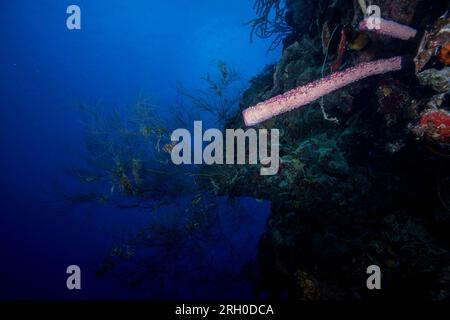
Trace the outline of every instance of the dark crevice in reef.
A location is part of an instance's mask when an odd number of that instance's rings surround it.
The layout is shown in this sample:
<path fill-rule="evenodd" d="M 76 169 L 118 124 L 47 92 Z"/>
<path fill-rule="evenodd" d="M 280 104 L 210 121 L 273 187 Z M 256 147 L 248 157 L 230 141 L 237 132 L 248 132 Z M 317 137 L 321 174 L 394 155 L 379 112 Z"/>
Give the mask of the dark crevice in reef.
<path fill-rule="evenodd" d="M 259 247 L 259 260 L 262 270 L 257 289 L 269 291 L 271 297 L 276 298 L 287 292 L 290 299 L 363 299 L 406 298 L 450 299 L 449 235 L 450 219 L 450 133 L 429 131 L 430 116 L 428 122 L 423 118 L 437 110 L 448 111 L 448 89 L 436 92 L 435 87 L 423 85 L 414 69 L 362 80 L 323 98 L 323 105 L 328 115 L 339 118 L 339 125 L 325 120 L 318 102 L 261 123 L 260 128 L 277 128 L 281 130 L 280 171 L 278 175 L 265 177 L 259 175 L 259 168 L 246 166 L 236 169 L 235 179 L 215 179 L 221 194 L 269 199 L 272 203 L 272 212 Z M 356 26 L 363 17 L 357 1 L 290 1 L 286 19 L 295 32 L 285 39 L 283 55 L 278 64 L 269 67 L 251 81 L 241 103 L 242 109 L 320 77 L 323 64 L 326 75 L 330 73 L 330 67 L 337 59 L 339 32 L 329 41 L 329 58 L 324 64 L 322 27 L 327 24 L 330 29 L 340 26 L 348 32 L 345 54 L 340 69 L 362 62 L 398 55 L 417 55 L 418 42 L 407 42 L 358 31 Z M 448 8 L 448 1 L 379 0 L 371 3 L 380 6 L 383 18 L 419 28 L 422 35 Z M 382 271 L 382 291 L 369 291 L 366 286 L 366 268 L 371 265 L 379 265 Z M 433 56 L 425 69 L 447 69 L 448 62 L 439 61 Z M 244 127 L 239 113 L 226 127 L 231 128 Z M 207 168 L 213 172 L 221 168 Z M 448 84 L 448 77 L 443 82 Z"/>

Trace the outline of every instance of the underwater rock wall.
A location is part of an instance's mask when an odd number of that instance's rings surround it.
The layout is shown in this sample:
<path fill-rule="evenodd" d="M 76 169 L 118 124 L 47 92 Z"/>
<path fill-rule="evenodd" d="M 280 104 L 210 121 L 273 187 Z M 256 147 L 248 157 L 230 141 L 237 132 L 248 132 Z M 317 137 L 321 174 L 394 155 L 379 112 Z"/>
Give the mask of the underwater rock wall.
<path fill-rule="evenodd" d="M 432 299 L 450 299 L 449 234 L 450 212 L 450 133 L 447 127 L 450 123 L 448 96 L 448 60 L 440 58 L 450 39 L 446 27 L 450 21 L 444 14 L 448 8 L 448 1 L 371 1 L 382 8 L 382 17 L 417 28 L 422 39 L 421 47 L 417 41 L 403 42 L 376 34 L 360 31 L 357 27 L 363 16 L 358 1 L 314 1 L 304 17 L 301 10 L 311 2 L 290 0 L 287 20 L 295 30 L 303 30 L 286 39 L 282 57 L 276 66 L 270 66 L 251 81 L 241 103 L 242 110 L 264 100 L 329 74 L 334 65 L 340 70 L 358 63 L 397 55 L 427 57 L 421 71 L 410 69 L 397 73 L 375 77 L 349 86 L 307 106 L 261 123 L 260 128 L 277 128 L 281 130 L 280 147 L 281 167 L 278 175 L 267 177 L 259 176 L 259 168 L 246 166 L 236 169 L 235 179 L 215 180 L 218 193 L 267 199 L 272 202 L 272 212 L 259 248 L 259 259 L 262 269 L 259 290 L 268 290 L 274 298 L 287 291 L 290 299 L 397 298 L 420 297 Z M 383 270 L 381 293 L 366 290 L 366 267 L 376 264 Z M 245 127 L 239 113 L 226 128 Z M 310 28 L 303 27 L 307 18 Z M 436 46 L 438 34 L 441 42 Z M 339 122 L 326 120 L 336 118 Z"/>

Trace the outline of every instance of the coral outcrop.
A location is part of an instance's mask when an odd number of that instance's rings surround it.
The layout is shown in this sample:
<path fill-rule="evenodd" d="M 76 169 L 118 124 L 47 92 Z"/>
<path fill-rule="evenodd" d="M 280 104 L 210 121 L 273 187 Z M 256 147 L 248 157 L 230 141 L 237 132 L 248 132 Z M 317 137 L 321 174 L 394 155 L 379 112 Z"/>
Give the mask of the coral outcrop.
<path fill-rule="evenodd" d="M 317 95 L 308 108 L 298 108 L 259 124 L 258 128 L 277 128 L 281 130 L 280 145 L 281 166 L 278 176 L 261 177 L 257 166 L 238 167 L 234 180 L 215 179 L 216 192 L 236 196 L 249 196 L 272 201 L 272 211 L 259 247 L 259 260 L 262 270 L 258 288 L 274 297 L 282 297 L 286 291 L 290 299 L 375 299 L 404 298 L 450 299 L 450 239 L 448 231 L 450 226 L 450 172 L 448 136 L 449 115 L 448 90 L 441 76 L 447 72 L 439 54 L 449 39 L 445 32 L 448 1 L 373 0 L 371 4 L 380 6 L 383 18 L 413 27 L 418 33 L 414 40 L 405 42 L 358 30 L 358 25 L 365 18 L 357 1 L 311 1 L 289 0 L 288 22 L 296 32 L 286 38 L 282 57 L 278 65 L 269 67 L 252 81 L 241 102 L 241 110 L 314 81 L 322 76 L 327 77 L 338 55 L 342 30 L 347 31 L 347 46 L 358 50 L 347 50 L 341 62 L 344 67 L 397 56 L 416 56 L 416 67 L 390 74 L 381 74 L 349 85 L 325 96 Z M 367 267 L 374 264 L 380 266 L 382 275 L 382 291 L 371 291 L 366 288 Z M 305 16 L 311 27 L 299 27 L 300 9 L 307 4 L 311 4 Z M 244 120 L 239 114 L 227 124 L 228 128 L 244 127 Z M 328 122 L 325 112 L 340 122 Z M 204 168 L 211 174 L 220 168 Z M 354 45 L 356 37 L 361 44 Z"/>

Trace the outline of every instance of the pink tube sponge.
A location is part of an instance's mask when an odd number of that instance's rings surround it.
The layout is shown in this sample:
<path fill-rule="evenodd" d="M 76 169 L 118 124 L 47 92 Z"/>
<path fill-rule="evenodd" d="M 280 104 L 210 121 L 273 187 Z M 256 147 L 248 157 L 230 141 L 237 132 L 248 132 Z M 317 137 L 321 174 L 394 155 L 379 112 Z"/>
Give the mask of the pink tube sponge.
<path fill-rule="evenodd" d="M 368 19 L 363 20 L 358 27 L 362 30 L 375 32 L 375 33 L 403 40 L 409 40 L 413 38 L 417 35 L 417 30 L 414 29 L 408 26 L 403 25 L 393 21 L 387 20 L 380 18 L 379 29 L 369 28 L 369 23 Z"/>
<path fill-rule="evenodd" d="M 393 71 L 397 71 L 402 69 L 402 57 L 395 57 L 389 59 L 363 63 L 351 68 L 349 68 L 341 72 L 334 73 L 326 77 L 308 84 L 289 91 L 281 95 L 276 96 L 268 100 L 248 108 L 243 111 L 243 118 L 246 126 L 250 126 L 255 125 L 276 116 L 308 104 L 326 95 L 342 88 L 350 84 L 368 77 Z"/>

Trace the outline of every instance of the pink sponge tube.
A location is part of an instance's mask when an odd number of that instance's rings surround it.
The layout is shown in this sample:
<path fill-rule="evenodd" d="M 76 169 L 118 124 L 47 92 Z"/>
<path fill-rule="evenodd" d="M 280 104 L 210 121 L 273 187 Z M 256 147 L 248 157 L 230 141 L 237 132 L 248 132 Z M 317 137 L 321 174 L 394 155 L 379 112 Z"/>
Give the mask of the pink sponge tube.
<path fill-rule="evenodd" d="M 276 116 L 308 104 L 326 95 L 342 88 L 350 84 L 371 76 L 382 74 L 393 71 L 398 71 L 402 69 L 402 57 L 399 56 L 388 59 L 359 64 L 355 67 L 349 68 L 341 72 L 334 73 L 326 77 L 308 84 L 289 91 L 281 95 L 276 96 L 268 100 L 248 108 L 243 111 L 243 118 L 246 126 L 250 126 L 255 125 Z"/>
<path fill-rule="evenodd" d="M 403 25 L 393 21 L 387 20 L 380 18 L 379 22 L 380 22 L 378 29 L 373 28 L 369 28 L 369 22 L 367 18 L 360 23 L 359 27 L 361 30 L 368 31 L 398 39 L 404 40 L 408 40 L 412 39 L 417 36 L 418 31 L 408 26 Z"/>

